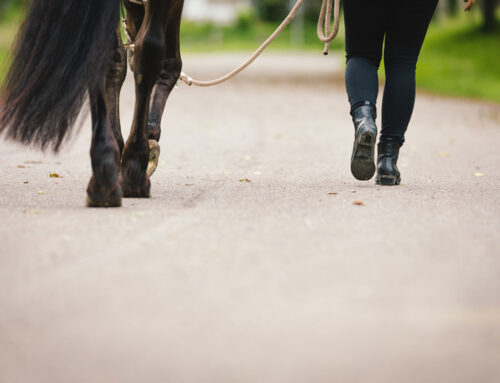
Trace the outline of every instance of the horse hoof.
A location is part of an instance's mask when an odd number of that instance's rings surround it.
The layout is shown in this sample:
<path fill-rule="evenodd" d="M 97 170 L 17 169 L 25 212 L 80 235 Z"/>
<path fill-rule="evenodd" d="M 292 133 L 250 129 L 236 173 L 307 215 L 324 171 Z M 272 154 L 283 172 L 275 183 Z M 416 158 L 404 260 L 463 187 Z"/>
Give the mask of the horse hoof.
<path fill-rule="evenodd" d="M 149 161 L 147 171 L 147 172 L 148 177 L 152 177 L 151 176 L 155 171 L 158 165 L 160 153 L 160 147 L 158 141 L 154 140 L 155 139 L 150 139 L 149 142 L 149 150 L 150 148 Z"/>
<path fill-rule="evenodd" d="M 122 198 L 121 194 L 117 195 L 108 196 L 108 198 L 94 198 L 87 194 L 87 198 L 86 203 L 87 207 L 96 208 L 102 208 L 121 207 L 122 205 Z"/>

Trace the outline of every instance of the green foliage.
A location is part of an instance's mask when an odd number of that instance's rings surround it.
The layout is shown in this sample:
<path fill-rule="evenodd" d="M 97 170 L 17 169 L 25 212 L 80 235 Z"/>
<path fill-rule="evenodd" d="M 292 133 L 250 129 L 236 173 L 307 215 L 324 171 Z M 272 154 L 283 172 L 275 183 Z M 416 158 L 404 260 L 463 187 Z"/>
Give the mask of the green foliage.
<path fill-rule="evenodd" d="M 18 16 L 19 10 L 21 9 L 25 2 L 24 0 L 0 0 L 0 20 L 9 20 Z"/>
<path fill-rule="evenodd" d="M 242 33 L 247 33 L 251 30 L 253 25 L 257 20 L 255 13 L 250 9 L 243 12 L 240 12 L 237 16 L 234 26 L 236 30 Z"/>
<path fill-rule="evenodd" d="M 0 81 L 5 74 L 7 70 L 8 62 L 8 53 L 11 45 L 14 38 L 18 23 L 14 21 L 0 23 Z"/>
<path fill-rule="evenodd" d="M 493 33 L 484 34 L 482 30 L 480 21 L 473 21 L 469 19 L 459 19 L 461 20 L 448 21 L 440 25 L 432 25 L 422 51 L 417 70 L 417 81 L 419 88 L 438 93 L 482 99 L 487 99 L 500 102 L 500 27 Z"/>
<path fill-rule="evenodd" d="M 289 2 L 282 0 L 253 0 L 252 3 L 260 19 L 263 21 L 277 22 L 282 21 L 287 14 L 289 10 Z"/>

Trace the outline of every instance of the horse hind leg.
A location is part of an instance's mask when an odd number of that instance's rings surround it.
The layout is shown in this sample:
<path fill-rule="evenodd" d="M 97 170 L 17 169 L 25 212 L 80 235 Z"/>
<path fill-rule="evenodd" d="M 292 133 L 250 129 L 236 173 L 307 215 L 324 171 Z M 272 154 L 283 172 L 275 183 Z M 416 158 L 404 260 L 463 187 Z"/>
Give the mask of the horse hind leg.
<path fill-rule="evenodd" d="M 131 131 L 123 152 L 122 161 L 122 189 L 125 197 L 131 197 L 146 198 L 150 196 L 150 181 L 147 172 L 150 151 L 148 142 L 147 127 L 149 116 L 149 107 L 152 90 L 158 79 L 161 69 L 161 63 L 165 48 L 163 20 L 161 16 L 164 12 L 165 3 L 160 1 L 148 1 L 145 6 L 147 7 L 143 23 L 136 37 L 133 61 L 133 67 L 135 82 L 136 103 Z"/>
<path fill-rule="evenodd" d="M 109 108 L 109 114 L 111 126 L 115 135 L 119 147 L 120 153 L 123 151 L 124 143 L 121 130 L 119 101 L 121 89 L 126 77 L 127 71 L 127 54 L 121 39 L 120 30 L 118 27 L 116 37 L 116 48 L 113 54 L 110 69 L 107 76 L 106 87 L 107 104 Z"/>
<path fill-rule="evenodd" d="M 89 91 L 91 108 L 93 135 L 92 133 L 91 160 L 93 174 L 88 186 L 87 193 L 87 206 L 92 207 L 116 207 L 121 206 L 122 193 L 119 181 L 120 167 L 120 152 L 119 147 L 108 117 L 108 111 L 106 103 L 104 84 L 103 85 Z"/>
<path fill-rule="evenodd" d="M 91 157 L 93 174 L 87 189 L 87 205 L 91 207 L 114 207 L 121 206 L 122 194 L 119 178 L 120 170 L 120 159 L 123 146 L 123 139 L 121 134 L 119 114 L 119 93 L 126 75 L 127 66 L 126 61 L 126 53 L 121 40 L 118 28 L 116 36 L 115 49 L 112 56 L 112 61 L 107 76 L 99 86 L 94 89 L 89 89 L 89 95 L 91 108 L 93 132 L 92 136 Z"/>

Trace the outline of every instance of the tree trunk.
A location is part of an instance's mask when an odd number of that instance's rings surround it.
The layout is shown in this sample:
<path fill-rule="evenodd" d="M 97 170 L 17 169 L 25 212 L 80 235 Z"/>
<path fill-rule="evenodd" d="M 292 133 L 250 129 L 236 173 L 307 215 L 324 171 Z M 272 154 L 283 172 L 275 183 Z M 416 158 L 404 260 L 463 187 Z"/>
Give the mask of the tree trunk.
<path fill-rule="evenodd" d="M 458 8 L 458 4 L 457 0 L 447 0 L 446 7 L 447 12 L 449 16 L 453 16 L 457 14 Z"/>
<path fill-rule="evenodd" d="M 483 14 L 483 29 L 488 32 L 494 30 L 496 25 L 496 17 L 495 13 L 497 2 L 497 0 L 483 0 L 483 8 L 482 6 Z"/>

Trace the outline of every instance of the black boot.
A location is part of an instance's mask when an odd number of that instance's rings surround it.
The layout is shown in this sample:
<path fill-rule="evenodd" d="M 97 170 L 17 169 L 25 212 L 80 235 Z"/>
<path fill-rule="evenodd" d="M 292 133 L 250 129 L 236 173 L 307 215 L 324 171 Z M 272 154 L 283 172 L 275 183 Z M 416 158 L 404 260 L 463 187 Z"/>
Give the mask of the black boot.
<path fill-rule="evenodd" d="M 355 128 L 355 137 L 351 161 L 351 171 L 354 177 L 359 180 L 368 180 L 372 178 L 375 172 L 374 151 L 377 136 L 376 117 L 376 107 L 368 101 L 364 104 L 358 107 L 351 112 L 352 117 Z"/>
<path fill-rule="evenodd" d="M 377 172 L 376 183 L 380 185 L 399 185 L 401 180 L 400 173 L 397 167 L 397 162 L 401 143 L 397 142 L 379 142 L 378 145 Z"/>

